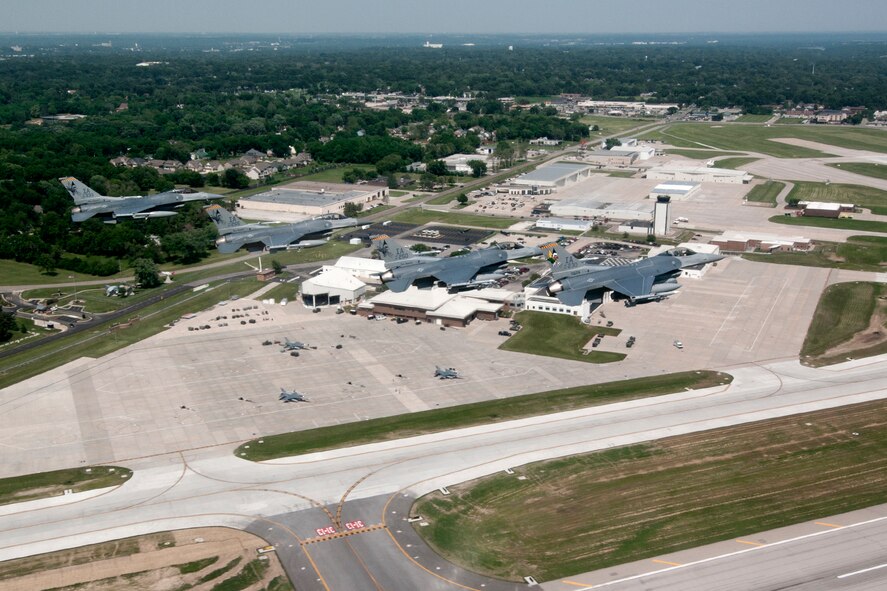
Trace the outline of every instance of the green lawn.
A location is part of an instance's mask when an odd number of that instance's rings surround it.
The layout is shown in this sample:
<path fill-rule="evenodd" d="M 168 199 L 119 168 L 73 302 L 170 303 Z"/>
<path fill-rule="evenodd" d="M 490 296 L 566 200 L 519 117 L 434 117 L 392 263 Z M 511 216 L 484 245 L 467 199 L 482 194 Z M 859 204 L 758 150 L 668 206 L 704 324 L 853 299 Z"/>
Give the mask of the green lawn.
<path fill-rule="evenodd" d="M 390 190 L 389 192 L 389 196 L 392 197 L 401 197 L 405 195 L 409 194 L 409 191 L 394 190 Z"/>
<path fill-rule="evenodd" d="M 61 269 L 53 275 L 42 274 L 37 266 L 6 259 L 0 259 L 0 285 L 27 285 L 50 284 L 70 282 L 73 288 L 74 282 L 79 282 L 95 280 L 105 280 L 112 283 L 116 278 L 124 277 L 132 274 L 126 271 L 107 277 L 102 277 L 77 273 Z"/>
<path fill-rule="evenodd" d="M 131 296 L 125 298 L 105 295 L 105 286 L 85 286 L 75 290 L 71 288 L 43 288 L 25 291 L 22 295 L 24 299 L 57 299 L 57 306 L 65 306 L 71 304 L 75 297 L 78 303 L 82 303 L 87 311 L 96 314 L 114 311 L 134 304 L 172 288 L 176 284 L 162 284 L 161 286 L 151 289 L 139 289 Z"/>
<path fill-rule="evenodd" d="M 887 167 L 876 163 L 829 163 L 826 165 L 853 173 L 880 179 L 887 179 Z"/>
<path fill-rule="evenodd" d="M 0 389 L 64 364 L 83 356 L 96 358 L 161 332 L 167 324 L 187 313 L 198 312 L 234 295 L 245 296 L 257 290 L 263 284 L 251 278 L 227 282 L 217 282 L 208 289 L 197 292 L 189 290 L 163 300 L 139 311 L 128 325 L 124 320 L 118 328 L 112 328 L 111 323 L 106 322 L 88 331 L 64 336 L 27 351 L 11 355 L 0 360 Z"/>
<path fill-rule="evenodd" d="M 868 327 L 873 313 L 878 305 L 878 299 L 884 292 L 884 286 L 877 283 L 853 282 L 830 285 L 822 294 L 801 350 L 802 357 L 816 357 L 824 355 L 828 350 L 850 340 L 853 336 Z"/>
<path fill-rule="evenodd" d="M 497 474 L 467 483 L 448 486 L 449 496 L 435 492 L 419 499 L 411 511 L 430 525 L 415 530 L 447 559 L 474 571 L 516 581 L 528 575 L 547 581 L 731 539 L 887 502 L 887 402 L 879 401 L 675 437 L 517 467 L 514 474 Z M 733 543 L 736 550 L 749 547 Z"/>
<path fill-rule="evenodd" d="M 272 298 L 277 302 L 287 297 L 290 303 L 297 301 L 300 282 L 296 281 L 291 283 L 280 283 L 270 290 L 261 296 L 263 299 Z"/>
<path fill-rule="evenodd" d="M 734 121 L 741 123 L 764 123 L 768 121 L 772 118 L 772 115 L 746 114 L 743 114 Z"/>
<path fill-rule="evenodd" d="M 116 466 L 92 466 L 53 471 L 8 478 L 0 479 L 0 505 L 62 495 L 67 488 L 75 492 L 79 492 L 120 485 L 128 479 L 133 472 L 129 469 Z"/>
<path fill-rule="evenodd" d="M 692 149 L 669 149 L 665 152 L 670 155 L 676 155 L 699 160 L 708 159 L 725 156 L 738 156 L 742 154 L 736 152 L 729 152 L 719 151 L 700 149 L 696 150 Z"/>
<path fill-rule="evenodd" d="M 655 123 L 657 119 L 642 119 L 634 118 L 614 117 L 598 115 L 586 115 L 581 118 L 580 122 L 589 126 L 598 125 L 601 131 L 590 133 L 590 141 L 594 141 L 596 136 L 603 137 L 620 134 L 625 131 L 641 126 Z"/>
<path fill-rule="evenodd" d="M 595 363 L 608 363 L 622 360 L 627 356 L 621 353 L 605 352 L 592 349 L 590 353 L 583 354 L 585 346 L 598 334 L 617 335 L 622 331 L 585 325 L 581 323 L 577 317 L 539 312 L 524 311 L 517 314 L 514 318 L 524 326 L 498 347 L 503 350 Z"/>
<path fill-rule="evenodd" d="M 395 215 L 392 219 L 399 222 L 422 225 L 434 222 L 463 226 L 471 226 L 485 228 L 504 229 L 522 220 L 518 218 L 499 218 L 495 217 L 461 213 L 441 212 L 419 209 L 409 209 Z"/>
<path fill-rule="evenodd" d="M 774 141 L 775 138 L 794 138 L 847 148 L 880 152 L 887 152 L 887 134 L 881 131 L 845 126 L 788 126 L 772 127 L 748 125 L 717 125 L 682 123 L 675 123 L 662 130 L 643 134 L 642 139 L 658 139 L 677 147 L 692 148 L 702 148 L 759 152 L 782 158 L 820 157 L 825 154 L 819 151 Z"/>
<path fill-rule="evenodd" d="M 887 233 L 887 222 L 850 219 L 841 219 L 810 217 L 802 216 L 799 217 L 782 215 L 769 218 L 770 222 L 779 224 L 795 226 L 804 226 L 840 229 L 855 231 L 861 231 Z"/>
<path fill-rule="evenodd" d="M 865 186 L 848 184 L 830 183 L 831 184 L 801 181 L 796 181 L 792 190 L 788 195 L 788 199 L 796 199 L 800 201 L 809 201 L 828 202 L 851 203 L 863 208 L 870 209 L 872 213 L 880 215 L 887 215 L 887 191 Z"/>
<path fill-rule="evenodd" d="M 715 162 L 715 167 L 726 169 L 740 169 L 750 163 L 759 160 L 759 158 L 751 157 L 731 157 L 719 160 Z"/>
<path fill-rule="evenodd" d="M 819 242 L 812 252 L 779 252 L 771 254 L 742 254 L 743 258 L 750 260 L 769 263 L 844 269 L 877 272 L 882 272 L 884 268 L 883 264 L 887 259 L 887 237 L 869 236 L 852 236 L 844 243 Z"/>
<path fill-rule="evenodd" d="M 690 371 L 558 390 L 437 409 L 264 437 L 261 444 L 257 438 L 238 447 L 234 454 L 249 460 L 258 461 L 303 454 L 311 452 L 395 439 L 558 412 L 619 401 L 672 393 L 688 389 L 700 389 L 731 383 L 732 375 L 708 371 Z"/>
<path fill-rule="evenodd" d="M 332 183 L 343 183 L 343 175 L 348 171 L 355 169 L 360 169 L 366 171 L 375 170 L 374 166 L 362 164 L 348 164 L 300 177 L 293 180 Z"/>
<path fill-rule="evenodd" d="M 765 181 L 764 183 L 754 186 L 746 196 L 746 200 L 753 202 L 770 203 L 774 208 L 777 204 L 777 198 L 781 191 L 785 188 L 785 184 L 777 181 Z"/>

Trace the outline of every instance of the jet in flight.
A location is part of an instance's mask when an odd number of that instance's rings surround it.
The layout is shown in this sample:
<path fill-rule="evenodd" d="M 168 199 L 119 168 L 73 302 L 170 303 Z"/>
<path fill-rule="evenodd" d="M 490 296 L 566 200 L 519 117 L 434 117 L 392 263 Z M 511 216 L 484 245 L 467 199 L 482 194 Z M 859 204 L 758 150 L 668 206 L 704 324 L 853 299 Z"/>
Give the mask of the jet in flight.
<path fill-rule="evenodd" d="M 476 251 L 463 255 L 445 258 L 418 256 L 385 236 L 375 238 L 376 247 L 386 265 L 387 270 L 380 275 L 380 279 L 394 292 L 403 292 L 411 285 L 418 282 L 420 287 L 428 287 L 437 282 L 443 283 L 451 290 L 471 289 L 489 286 L 506 276 L 500 270 L 508 261 L 542 254 L 538 247 L 523 247 L 512 249 L 506 249 L 496 246 Z"/>
<path fill-rule="evenodd" d="M 600 292 L 610 290 L 626 298 L 626 305 L 633 305 L 640 302 L 661 299 L 668 293 L 681 288 L 676 279 L 684 268 L 715 262 L 725 258 L 720 255 L 700 254 L 687 250 L 672 250 L 625 265 L 613 267 L 584 264 L 559 246 L 556 250 L 558 257 L 551 274 L 555 280 L 547 286 L 548 293 L 555 296 L 563 303 L 570 306 L 579 305 L 589 292 Z"/>
<path fill-rule="evenodd" d="M 443 368 L 436 366 L 434 377 L 438 377 L 440 379 L 455 379 L 459 378 L 457 370 L 453 368 Z"/>
<path fill-rule="evenodd" d="M 353 218 L 341 218 L 333 213 L 298 222 L 286 224 L 278 224 L 258 223 L 246 224 L 234 215 L 219 205 L 212 205 L 205 209 L 217 227 L 220 236 L 216 241 L 217 248 L 220 253 L 226 254 L 235 252 L 244 246 L 251 250 L 259 250 L 266 249 L 270 251 L 320 246 L 327 243 L 326 237 L 335 229 L 357 226 L 360 222 Z"/>
<path fill-rule="evenodd" d="M 284 388 L 281 388 L 281 392 L 278 399 L 285 403 L 292 402 L 309 402 L 309 400 L 302 394 L 294 390 L 292 391 L 288 391 Z"/>
<path fill-rule="evenodd" d="M 221 198 L 217 195 L 203 192 L 187 193 L 168 191 L 152 195 L 115 197 L 103 196 L 73 177 L 65 177 L 59 179 L 75 202 L 71 217 L 73 222 L 81 222 L 94 217 L 102 218 L 105 223 L 116 223 L 120 218 L 143 219 L 173 216 L 188 201 L 207 201 Z"/>

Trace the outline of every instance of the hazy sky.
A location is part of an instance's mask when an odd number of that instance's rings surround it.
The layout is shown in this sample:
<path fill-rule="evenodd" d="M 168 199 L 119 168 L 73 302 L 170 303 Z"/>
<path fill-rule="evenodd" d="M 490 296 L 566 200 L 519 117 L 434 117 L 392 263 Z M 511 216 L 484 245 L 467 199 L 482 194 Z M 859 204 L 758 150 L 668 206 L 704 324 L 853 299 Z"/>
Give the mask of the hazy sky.
<path fill-rule="evenodd" d="M 830 31 L 837 32 L 887 31 L 887 0 L 638 0 L 204 0 L 0 0 L 0 30 L 7 32 L 88 32 L 305 33 L 585 33 L 782 32 Z"/>

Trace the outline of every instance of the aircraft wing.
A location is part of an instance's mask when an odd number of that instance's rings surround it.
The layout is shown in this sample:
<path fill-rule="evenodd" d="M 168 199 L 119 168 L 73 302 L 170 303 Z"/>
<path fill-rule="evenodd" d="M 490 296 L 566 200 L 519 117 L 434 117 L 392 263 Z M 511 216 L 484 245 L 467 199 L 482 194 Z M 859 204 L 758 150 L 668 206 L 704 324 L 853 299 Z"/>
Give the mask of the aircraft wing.
<path fill-rule="evenodd" d="M 415 280 L 416 276 L 412 274 L 405 274 L 387 283 L 386 284 L 390 290 L 397 293 L 405 291 L 412 283 Z"/>
<path fill-rule="evenodd" d="M 151 203 L 146 199 L 134 198 L 136 199 L 123 199 L 110 205 L 110 209 L 115 217 L 129 217 L 147 210 L 150 209 L 156 205 Z"/>
<path fill-rule="evenodd" d="M 560 302 L 568 306 L 576 306 L 581 304 L 587 292 L 587 288 L 583 288 L 560 292 L 556 294 L 556 296 Z"/>
<path fill-rule="evenodd" d="M 655 277 L 652 275 L 646 276 L 638 275 L 634 277 L 609 281 L 604 284 L 604 286 L 625 296 L 633 298 L 650 295 Z"/>
<path fill-rule="evenodd" d="M 434 272 L 434 276 L 437 280 L 449 285 L 466 283 L 471 280 L 477 273 L 477 269 L 472 265 L 460 265 Z"/>
<path fill-rule="evenodd" d="M 278 232 L 259 237 L 261 241 L 269 250 L 285 249 L 298 238 L 297 233 L 289 232 Z"/>

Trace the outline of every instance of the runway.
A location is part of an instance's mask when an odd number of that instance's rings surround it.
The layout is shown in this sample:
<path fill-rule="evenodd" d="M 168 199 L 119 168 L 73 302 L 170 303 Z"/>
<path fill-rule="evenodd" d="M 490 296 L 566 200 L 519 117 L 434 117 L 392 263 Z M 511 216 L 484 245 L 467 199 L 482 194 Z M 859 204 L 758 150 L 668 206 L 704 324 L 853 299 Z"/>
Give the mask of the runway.
<path fill-rule="evenodd" d="M 669 436 L 887 397 L 887 356 L 821 369 L 806 368 L 793 361 L 734 369 L 735 382 L 729 387 L 682 393 L 303 456 L 256 464 L 234 458 L 230 444 L 130 462 L 134 475 L 127 483 L 104 494 L 57 506 L 41 501 L 23 503 L 0 514 L 0 560 L 8 559 L 156 531 L 202 525 L 219 525 L 248 529 L 277 544 L 285 566 L 299 589 L 388 590 L 407 589 L 510 589 L 516 587 L 473 575 L 446 563 L 404 535 L 413 528 L 406 518 L 413 496 L 529 462 L 612 447 Z M 863 563 L 843 565 L 848 573 Z"/>

